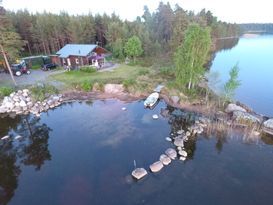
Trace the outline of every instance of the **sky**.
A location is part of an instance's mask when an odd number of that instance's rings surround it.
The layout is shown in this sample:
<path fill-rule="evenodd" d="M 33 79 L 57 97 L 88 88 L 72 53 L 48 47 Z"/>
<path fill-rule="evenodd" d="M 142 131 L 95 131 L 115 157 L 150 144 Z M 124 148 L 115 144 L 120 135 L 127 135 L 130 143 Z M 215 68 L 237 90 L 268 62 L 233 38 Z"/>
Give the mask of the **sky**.
<path fill-rule="evenodd" d="M 147 5 L 151 11 L 155 11 L 159 3 L 159 0 L 86 0 L 15 0 L 2 0 L 4 8 L 11 10 L 27 9 L 32 12 L 41 12 L 46 11 L 55 13 L 59 13 L 61 11 L 66 11 L 70 14 L 85 14 L 90 12 L 94 14 L 98 13 L 102 14 L 104 13 L 110 14 L 114 12 L 123 19 L 134 20 L 137 16 L 141 16 L 143 13 L 143 9 L 144 5 Z M 164 3 L 169 1 L 172 7 L 177 3 L 185 10 L 190 10 L 197 12 L 204 8 L 210 11 L 220 20 L 232 23 L 266 23 L 273 22 L 273 12 L 272 10 L 273 0 L 167 0 L 162 0 Z"/>

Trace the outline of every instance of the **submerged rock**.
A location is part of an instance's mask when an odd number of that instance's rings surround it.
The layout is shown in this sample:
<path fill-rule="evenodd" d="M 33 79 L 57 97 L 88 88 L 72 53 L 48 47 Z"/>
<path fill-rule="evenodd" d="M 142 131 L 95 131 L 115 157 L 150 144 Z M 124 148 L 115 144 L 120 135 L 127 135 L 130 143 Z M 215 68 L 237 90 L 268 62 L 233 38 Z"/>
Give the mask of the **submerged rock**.
<path fill-rule="evenodd" d="M 138 180 L 142 178 L 147 175 L 147 171 L 143 168 L 136 168 L 134 171 L 133 169 L 132 176 Z"/>
<path fill-rule="evenodd" d="M 165 154 L 169 157 L 174 160 L 177 156 L 177 154 L 176 150 L 175 150 L 172 148 L 168 148 L 165 152 Z"/>
<path fill-rule="evenodd" d="M 18 135 L 14 138 L 17 140 L 21 139 L 23 137 L 19 135 Z"/>
<path fill-rule="evenodd" d="M 163 154 L 162 155 L 161 154 L 159 159 L 163 164 L 164 165 L 169 165 L 171 162 L 171 160 L 167 155 Z"/>
<path fill-rule="evenodd" d="M 184 161 L 186 160 L 186 157 L 181 156 L 180 158 L 179 156 L 179 160 Z"/>
<path fill-rule="evenodd" d="M 158 119 L 160 117 L 156 114 L 155 114 L 151 117 L 154 119 Z"/>
<path fill-rule="evenodd" d="M 150 170 L 153 172 L 159 172 L 163 167 L 163 165 L 161 161 L 158 161 L 156 162 L 151 165 L 150 166 Z"/>

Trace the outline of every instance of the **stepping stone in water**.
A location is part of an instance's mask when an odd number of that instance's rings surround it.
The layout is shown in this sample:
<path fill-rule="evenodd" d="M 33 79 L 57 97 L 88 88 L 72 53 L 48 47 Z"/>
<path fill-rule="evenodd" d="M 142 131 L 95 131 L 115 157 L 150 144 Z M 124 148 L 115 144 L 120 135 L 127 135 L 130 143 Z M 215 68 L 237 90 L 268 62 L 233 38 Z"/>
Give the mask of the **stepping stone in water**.
<path fill-rule="evenodd" d="M 174 141 L 174 145 L 178 147 L 184 147 L 184 143 L 183 138 L 176 138 Z"/>
<path fill-rule="evenodd" d="M 160 154 L 160 159 L 159 160 L 164 164 L 162 165 L 166 165 L 165 166 L 170 164 L 171 162 L 171 160 L 167 155 L 163 154 L 161 156 Z"/>
<path fill-rule="evenodd" d="M 137 168 L 132 172 L 132 176 L 138 180 L 142 178 L 147 175 L 147 171 L 143 168 Z"/>
<path fill-rule="evenodd" d="M 161 161 L 158 161 L 156 162 L 151 165 L 150 166 L 150 170 L 153 172 L 159 172 L 163 167 L 163 165 Z"/>
<path fill-rule="evenodd" d="M 151 117 L 154 119 L 158 119 L 160 117 L 156 114 L 155 114 Z"/>
<path fill-rule="evenodd" d="M 165 154 L 169 157 L 174 160 L 177 156 L 177 154 L 176 150 L 175 150 L 172 148 L 168 148 L 165 152 Z"/>
<path fill-rule="evenodd" d="M 5 140 L 9 138 L 8 134 L 7 136 L 2 137 L 1 140 Z"/>

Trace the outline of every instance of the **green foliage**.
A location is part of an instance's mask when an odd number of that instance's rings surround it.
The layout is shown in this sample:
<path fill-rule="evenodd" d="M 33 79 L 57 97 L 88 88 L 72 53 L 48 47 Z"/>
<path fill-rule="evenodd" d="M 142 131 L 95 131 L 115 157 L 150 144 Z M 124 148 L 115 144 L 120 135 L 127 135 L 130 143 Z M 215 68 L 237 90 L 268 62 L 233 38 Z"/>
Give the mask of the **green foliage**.
<path fill-rule="evenodd" d="M 14 89 L 11 87 L 0 87 L 0 98 L 2 98 L 9 95 L 13 92 L 14 92 Z"/>
<path fill-rule="evenodd" d="M 97 70 L 95 68 L 89 67 L 82 67 L 81 66 L 80 71 L 87 73 L 95 73 Z M 68 73 L 69 73 L 69 72 L 68 71 Z"/>
<path fill-rule="evenodd" d="M 135 58 L 139 56 L 143 53 L 142 44 L 140 40 L 137 36 L 132 36 L 134 37 L 129 38 L 126 44 L 125 45 L 124 49 L 126 54 L 129 56 L 133 57 L 135 63 Z"/>
<path fill-rule="evenodd" d="M 224 101 L 231 101 L 235 94 L 235 90 L 241 85 L 240 81 L 238 80 L 239 68 L 237 63 L 236 65 L 232 67 L 229 73 L 230 78 L 229 79 L 225 84 L 224 87 Z"/>
<path fill-rule="evenodd" d="M 85 92 L 91 91 L 93 86 L 91 82 L 87 81 L 83 81 L 85 82 L 82 82 L 80 87 L 81 87 L 82 90 L 87 91 Z"/>
<path fill-rule="evenodd" d="M 185 86 L 188 86 L 188 90 L 192 89 L 195 84 L 199 82 L 201 76 L 204 74 L 205 70 L 203 66 L 206 62 L 208 57 L 209 50 L 211 45 L 210 30 L 207 28 L 202 28 L 195 24 L 188 27 L 186 32 L 184 42 L 177 50 L 174 57 L 176 69 L 176 81 L 180 88 L 185 88 Z"/>
<path fill-rule="evenodd" d="M 123 44 L 122 39 L 118 38 L 120 39 L 118 39 L 114 42 L 112 44 L 112 49 L 113 55 L 114 57 L 119 59 L 123 59 L 124 57 L 123 46 L 124 48 Z"/>
<path fill-rule="evenodd" d="M 42 101 L 51 95 L 56 94 L 60 93 L 59 92 L 57 88 L 52 85 L 44 84 L 40 84 L 42 85 L 35 85 L 30 87 L 30 90 L 33 98 L 38 101 Z"/>

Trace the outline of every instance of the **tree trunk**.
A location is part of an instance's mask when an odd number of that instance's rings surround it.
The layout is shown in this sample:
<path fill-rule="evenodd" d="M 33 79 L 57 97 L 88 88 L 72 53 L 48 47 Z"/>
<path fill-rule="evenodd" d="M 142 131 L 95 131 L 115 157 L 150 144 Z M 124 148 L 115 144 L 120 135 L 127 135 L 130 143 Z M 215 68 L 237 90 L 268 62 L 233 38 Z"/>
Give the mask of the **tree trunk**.
<path fill-rule="evenodd" d="M 0 44 L 0 47 L 1 51 L 3 54 L 4 59 L 7 67 L 11 76 L 12 80 L 13 81 L 15 86 L 17 86 L 17 84 L 14 78 L 13 74 L 11 70 L 10 65 L 8 61 L 7 57 L 4 50 L 3 46 Z"/>

